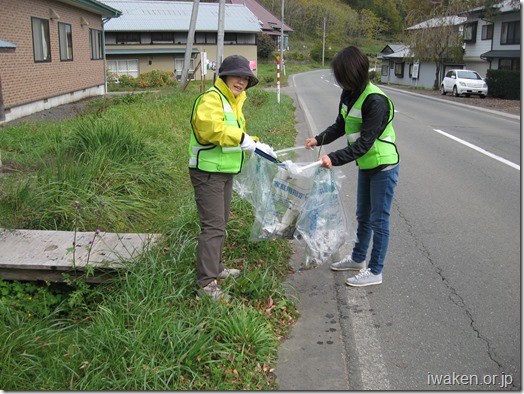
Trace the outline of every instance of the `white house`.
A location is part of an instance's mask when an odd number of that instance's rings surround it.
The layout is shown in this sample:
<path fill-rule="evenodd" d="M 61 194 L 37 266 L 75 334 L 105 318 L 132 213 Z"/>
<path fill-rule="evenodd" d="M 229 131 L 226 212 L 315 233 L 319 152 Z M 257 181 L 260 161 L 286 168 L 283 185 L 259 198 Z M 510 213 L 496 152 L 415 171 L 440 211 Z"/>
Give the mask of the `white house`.
<path fill-rule="evenodd" d="M 387 45 L 378 55 L 378 59 L 382 61 L 381 78 L 381 82 L 386 83 L 393 83 L 428 88 L 433 88 L 436 74 L 436 65 L 431 62 L 421 62 L 413 56 L 409 45 L 403 44 L 397 44 L 395 45 Z M 433 18 L 410 27 L 405 30 L 412 31 L 422 29 L 436 29 L 442 26 L 452 26 L 456 34 L 461 34 L 460 26 L 466 19 L 465 17 L 453 16 L 440 18 Z M 462 68 L 463 64 L 447 63 L 445 62 L 439 71 L 439 75 L 443 75 L 448 68 Z"/>
<path fill-rule="evenodd" d="M 485 77 L 488 69 L 497 69 L 520 70 L 520 4 L 514 0 L 504 0 L 490 10 L 480 7 L 469 10 L 458 16 L 450 17 L 446 20 L 442 18 L 434 18 L 411 27 L 406 30 L 436 27 L 444 22 L 452 24 L 457 27 L 457 34 L 462 34 L 464 41 L 464 53 L 463 60 L 460 64 L 452 63 L 444 63 L 441 68 L 440 75 L 444 75 L 446 71 L 452 68 L 472 69 Z M 378 55 L 378 59 L 382 61 L 381 83 L 391 83 L 432 88 L 435 77 L 435 65 L 427 62 L 420 63 L 410 54 L 409 46 L 402 44 L 389 44 Z"/>
<path fill-rule="evenodd" d="M 464 35 L 465 51 L 464 58 L 465 68 L 475 70 L 485 76 L 488 69 L 497 69 L 520 70 L 520 38 L 521 34 L 520 25 L 521 18 L 520 11 L 520 3 L 510 0 L 506 0 L 493 7 L 493 10 L 487 10 L 483 7 L 475 8 L 465 13 L 467 20 L 464 24 Z"/>

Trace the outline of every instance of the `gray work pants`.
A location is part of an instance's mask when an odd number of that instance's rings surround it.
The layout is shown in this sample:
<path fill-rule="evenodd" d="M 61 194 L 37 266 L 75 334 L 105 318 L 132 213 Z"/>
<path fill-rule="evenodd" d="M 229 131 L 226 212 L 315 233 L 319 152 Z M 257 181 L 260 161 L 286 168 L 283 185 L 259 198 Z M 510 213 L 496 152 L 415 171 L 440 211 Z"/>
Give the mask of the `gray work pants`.
<path fill-rule="evenodd" d="M 201 232 L 198 239 L 196 266 L 197 276 L 197 286 L 203 287 L 213 280 L 217 279 L 218 274 L 225 268 L 222 262 L 222 251 L 225 239 L 226 225 L 229 217 L 232 194 L 233 180 L 234 174 L 204 172 L 196 169 L 189 169 L 190 176 L 194 189 L 195 198 L 200 221 Z"/>

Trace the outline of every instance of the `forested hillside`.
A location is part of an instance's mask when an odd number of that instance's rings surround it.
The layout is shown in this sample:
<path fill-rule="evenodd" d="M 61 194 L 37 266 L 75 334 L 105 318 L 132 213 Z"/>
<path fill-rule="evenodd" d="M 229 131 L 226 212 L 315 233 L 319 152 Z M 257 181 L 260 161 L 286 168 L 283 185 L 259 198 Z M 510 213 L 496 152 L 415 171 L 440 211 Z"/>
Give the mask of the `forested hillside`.
<path fill-rule="evenodd" d="M 294 38 L 298 40 L 314 39 L 321 39 L 324 31 L 324 22 L 326 27 L 326 39 L 335 43 L 341 41 L 356 40 L 357 44 L 371 40 L 391 40 L 400 37 L 404 29 L 404 19 L 408 12 L 415 7 L 422 8 L 426 2 L 432 7 L 431 1 L 419 0 L 284 0 L 284 21 L 294 29 Z M 258 0 L 261 4 L 277 16 L 281 15 L 282 0 Z"/>
<path fill-rule="evenodd" d="M 425 20 L 473 8 L 477 6 L 485 6 L 497 3 L 503 0 L 258 0 L 263 6 L 272 12 L 275 16 L 280 17 L 284 1 L 284 22 L 293 28 L 294 32 L 290 34 L 290 51 L 307 52 L 311 55 L 322 48 L 325 34 L 325 51 L 327 60 L 342 47 L 350 44 L 359 46 L 369 54 L 376 54 L 387 44 L 405 42 L 404 32 L 407 27 Z"/>

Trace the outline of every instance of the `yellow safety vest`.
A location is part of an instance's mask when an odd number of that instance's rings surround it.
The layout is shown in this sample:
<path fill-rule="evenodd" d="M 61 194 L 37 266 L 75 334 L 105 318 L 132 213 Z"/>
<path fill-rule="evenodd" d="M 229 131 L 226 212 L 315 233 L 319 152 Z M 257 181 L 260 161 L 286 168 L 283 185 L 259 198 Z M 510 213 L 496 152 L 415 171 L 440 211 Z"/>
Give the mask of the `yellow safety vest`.
<path fill-rule="evenodd" d="M 381 165 L 394 164 L 399 163 L 399 155 L 395 144 L 396 136 L 392 124 L 394 113 L 393 105 L 387 96 L 375 85 L 369 83 L 352 107 L 348 110 L 347 106 L 343 105 L 341 108 L 341 114 L 345 120 L 345 131 L 349 146 L 353 144 L 360 136 L 362 125 L 362 106 L 366 98 L 371 94 L 381 94 L 387 98 L 390 106 L 390 112 L 388 124 L 382 133 L 374 143 L 370 150 L 363 156 L 356 160 L 360 169 L 372 169 Z"/>
<path fill-rule="evenodd" d="M 241 171 L 244 160 L 244 153 L 241 149 L 240 145 L 233 147 L 224 147 L 212 144 L 204 145 L 198 143 L 192 121 L 192 132 L 189 145 L 189 168 L 195 168 L 207 172 L 238 173 Z M 227 125 L 243 128 L 244 119 L 241 116 L 238 120 L 226 97 L 216 87 L 212 87 L 196 98 L 191 119 L 193 119 L 196 109 L 203 95 L 213 91 L 220 95 L 224 112 L 224 120 Z"/>

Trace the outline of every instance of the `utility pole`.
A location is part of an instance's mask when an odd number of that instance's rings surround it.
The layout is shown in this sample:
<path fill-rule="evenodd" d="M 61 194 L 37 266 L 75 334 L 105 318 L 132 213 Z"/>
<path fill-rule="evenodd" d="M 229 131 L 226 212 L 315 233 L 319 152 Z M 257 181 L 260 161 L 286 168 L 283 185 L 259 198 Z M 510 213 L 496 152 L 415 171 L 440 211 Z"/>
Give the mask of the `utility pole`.
<path fill-rule="evenodd" d="M 225 13 L 225 0 L 219 0 L 219 18 L 218 23 L 217 46 L 216 73 L 217 74 L 223 60 L 224 54 L 224 35 Z"/>
<path fill-rule="evenodd" d="M 325 43 L 326 25 L 326 16 L 324 16 L 323 25 L 323 33 L 322 50 L 322 65 L 324 68 L 325 50 Z"/>
<path fill-rule="evenodd" d="M 181 78 L 181 87 L 183 91 L 187 84 L 188 74 L 192 53 L 196 24 L 198 13 L 198 9 L 200 0 L 193 0 L 192 12 L 188 34 L 183 68 Z"/>
<path fill-rule="evenodd" d="M 281 65 L 283 65 L 283 61 L 284 59 L 283 55 L 284 37 L 284 0 L 282 0 L 281 11 L 281 36 L 280 49 L 280 53 Z"/>

